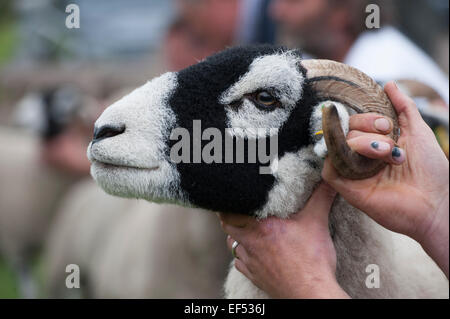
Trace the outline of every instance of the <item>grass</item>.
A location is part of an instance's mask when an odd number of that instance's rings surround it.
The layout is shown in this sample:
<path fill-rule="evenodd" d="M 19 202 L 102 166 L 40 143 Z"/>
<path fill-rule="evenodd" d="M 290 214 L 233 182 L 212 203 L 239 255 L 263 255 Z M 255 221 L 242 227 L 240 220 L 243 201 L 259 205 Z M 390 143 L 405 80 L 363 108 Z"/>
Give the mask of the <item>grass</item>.
<path fill-rule="evenodd" d="M 18 286 L 17 276 L 5 260 L 0 257 L 0 299 L 12 299 L 21 298 Z M 37 298 L 45 298 L 46 296 L 44 292 L 44 273 L 43 260 L 39 254 L 33 259 L 31 267 L 32 267 L 31 271 L 37 287 Z"/>
<path fill-rule="evenodd" d="M 16 277 L 14 273 L 7 263 L 2 259 L 0 257 L 0 299 L 9 298 L 19 298 L 19 294 L 18 289 Z"/>
<path fill-rule="evenodd" d="M 12 57 L 14 53 L 15 46 L 17 37 L 16 36 L 16 29 L 14 24 L 11 20 L 9 21 L 8 20 L 0 22 L 0 66 L 5 63 L 9 61 Z"/>

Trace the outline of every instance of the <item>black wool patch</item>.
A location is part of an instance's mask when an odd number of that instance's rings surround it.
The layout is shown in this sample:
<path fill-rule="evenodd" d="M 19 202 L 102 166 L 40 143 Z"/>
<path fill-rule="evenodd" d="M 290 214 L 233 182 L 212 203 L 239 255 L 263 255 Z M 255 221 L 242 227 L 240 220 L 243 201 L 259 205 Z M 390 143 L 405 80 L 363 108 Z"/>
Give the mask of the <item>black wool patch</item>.
<path fill-rule="evenodd" d="M 258 57 L 274 54 L 286 50 L 281 47 L 264 45 L 260 46 L 237 47 L 225 50 L 177 73 L 178 84 L 169 100 L 169 105 L 175 113 L 177 120 L 176 127 L 186 128 L 193 137 L 193 120 L 201 120 L 202 131 L 211 127 L 218 129 L 225 137 L 226 117 L 225 106 L 219 103 L 219 96 L 236 82 L 243 75 L 249 71 L 250 64 Z M 269 191 L 274 187 L 276 180 L 274 176 L 269 174 L 260 174 L 259 168 L 267 164 L 255 163 L 225 163 L 224 157 L 221 163 L 192 163 L 192 139 L 191 141 L 191 163 L 180 163 L 176 165 L 180 175 L 181 188 L 188 195 L 188 199 L 192 204 L 209 210 L 252 215 L 266 203 Z M 311 107 L 317 102 L 310 87 L 305 84 L 302 100 L 298 103 L 291 116 L 279 132 L 278 147 L 279 159 L 285 152 L 294 152 L 311 143 L 309 135 L 309 120 L 311 116 Z M 178 141 L 168 140 L 169 149 Z M 210 141 L 201 141 L 202 149 Z M 222 142 L 223 148 L 222 156 L 225 157 L 224 142 Z M 299 65 L 301 72 L 305 75 L 305 70 Z M 245 154 L 248 154 L 246 145 Z"/>

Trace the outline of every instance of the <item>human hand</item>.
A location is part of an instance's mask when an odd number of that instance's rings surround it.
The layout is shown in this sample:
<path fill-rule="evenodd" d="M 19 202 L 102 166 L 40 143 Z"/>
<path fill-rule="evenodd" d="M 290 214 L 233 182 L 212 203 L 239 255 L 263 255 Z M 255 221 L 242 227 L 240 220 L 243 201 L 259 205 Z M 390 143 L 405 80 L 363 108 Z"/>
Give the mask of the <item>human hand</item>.
<path fill-rule="evenodd" d="M 385 89 L 398 114 L 401 133 L 398 143 L 399 147 L 394 147 L 394 141 L 385 136 L 392 128 L 392 124 L 387 129 L 377 130 L 374 126 L 374 120 L 383 117 L 375 114 L 359 114 L 351 117 L 350 124 L 350 132 L 347 137 L 347 142 L 351 148 L 361 154 L 371 158 L 382 159 L 392 165 L 388 165 L 376 175 L 370 178 L 362 180 L 351 180 L 340 177 L 329 160 L 325 161 L 322 177 L 328 183 L 351 204 L 364 212 L 380 224 L 390 230 L 408 235 L 418 241 L 432 258 L 439 264 L 448 277 L 448 236 L 449 164 L 432 131 L 423 120 L 412 99 L 401 93 L 393 82 L 386 84 Z"/>
<path fill-rule="evenodd" d="M 41 154 L 43 162 L 53 167 L 63 170 L 64 172 L 78 176 L 85 176 L 89 174 L 90 168 L 90 163 L 86 155 L 86 149 L 89 141 L 78 131 L 69 128 L 69 129 L 48 141 L 44 142 L 43 145 Z"/>
<path fill-rule="evenodd" d="M 236 248 L 235 267 L 261 289 L 274 298 L 348 298 L 348 296 L 337 283 L 335 275 L 336 267 L 336 252 L 329 233 L 328 222 L 328 217 L 336 192 L 323 182 L 315 191 L 303 209 L 298 213 L 291 215 L 289 219 L 282 219 L 275 217 L 259 220 L 249 216 L 230 214 L 219 214 L 223 229 L 228 235 L 227 243 L 230 250 L 235 239 L 239 244 Z"/>

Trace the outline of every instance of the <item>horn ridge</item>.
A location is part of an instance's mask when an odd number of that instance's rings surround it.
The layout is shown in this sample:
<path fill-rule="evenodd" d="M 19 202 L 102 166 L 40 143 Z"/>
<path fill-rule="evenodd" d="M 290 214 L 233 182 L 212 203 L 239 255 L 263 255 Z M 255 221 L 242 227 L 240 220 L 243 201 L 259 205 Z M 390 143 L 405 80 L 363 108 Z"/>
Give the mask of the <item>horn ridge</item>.
<path fill-rule="evenodd" d="M 357 69 L 341 63 L 329 60 L 312 60 L 301 60 L 302 65 L 306 70 L 306 83 L 309 84 L 320 100 L 329 100 L 339 102 L 359 113 L 366 113 L 371 112 L 380 114 L 392 120 L 394 127 L 389 136 L 397 141 L 399 134 L 398 118 L 394 108 L 382 87 L 371 78 Z M 358 179 L 374 176 L 384 165 L 382 161 L 375 160 L 366 158 L 352 151 L 348 146 L 341 128 L 336 106 L 324 108 L 322 120 L 324 135 L 327 146 L 328 154 L 339 173 L 347 178 Z"/>
<path fill-rule="evenodd" d="M 339 62 L 328 60 L 313 59 L 309 60 L 302 60 L 301 64 L 306 70 L 306 80 L 316 92 L 317 96 L 323 100 L 328 99 L 338 101 L 360 113 L 372 112 L 381 114 L 392 119 L 395 127 L 390 137 L 397 141 L 398 136 L 396 133 L 398 128 L 397 121 L 397 115 L 382 87 L 376 83 L 373 79 L 357 69 Z"/>
<path fill-rule="evenodd" d="M 341 176 L 351 179 L 364 179 L 375 175 L 387 164 L 381 160 L 371 159 L 361 155 L 351 149 L 348 145 L 340 124 L 338 113 L 335 105 L 332 103 L 326 105 L 323 109 L 323 115 L 322 119 L 323 127 L 328 127 L 323 132 L 328 151 L 328 155 L 332 161 L 333 165 Z"/>

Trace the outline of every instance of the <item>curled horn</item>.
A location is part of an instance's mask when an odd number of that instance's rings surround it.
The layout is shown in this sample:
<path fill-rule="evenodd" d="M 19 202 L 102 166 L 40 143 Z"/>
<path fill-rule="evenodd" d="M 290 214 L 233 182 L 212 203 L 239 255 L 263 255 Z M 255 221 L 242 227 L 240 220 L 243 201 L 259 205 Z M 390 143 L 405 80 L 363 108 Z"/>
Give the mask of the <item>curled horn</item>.
<path fill-rule="evenodd" d="M 320 100 L 330 100 L 339 102 L 359 113 L 366 113 L 371 112 L 380 114 L 390 119 L 395 126 L 389 136 L 397 141 L 399 134 L 397 115 L 388 97 L 377 83 L 359 70 L 344 64 L 328 60 L 304 60 L 300 63 L 307 71 L 306 80 L 316 93 Z M 346 138 L 342 130 L 336 107 L 331 103 L 324 106 L 322 120 L 322 128 L 328 151 L 328 155 L 339 174 L 346 178 L 353 179 L 363 179 L 376 175 L 385 165 L 384 161 L 367 158 L 351 150 L 346 142 Z"/>

